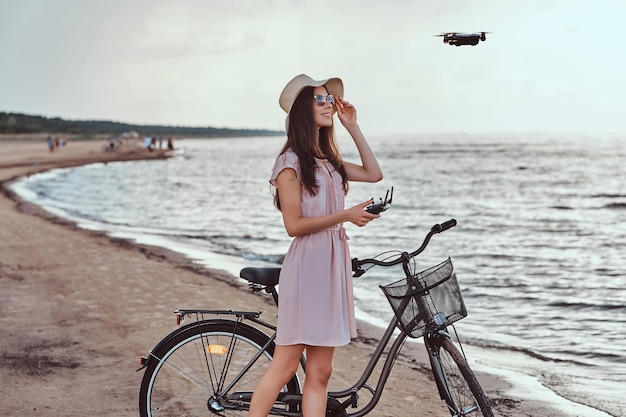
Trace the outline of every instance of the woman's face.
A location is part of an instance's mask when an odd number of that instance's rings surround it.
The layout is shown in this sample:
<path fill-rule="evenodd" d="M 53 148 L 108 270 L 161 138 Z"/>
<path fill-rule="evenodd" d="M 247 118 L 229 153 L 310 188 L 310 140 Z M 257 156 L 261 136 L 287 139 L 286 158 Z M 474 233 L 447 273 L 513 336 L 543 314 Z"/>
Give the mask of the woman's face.
<path fill-rule="evenodd" d="M 314 118 L 316 123 L 319 127 L 329 127 L 333 125 L 334 106 L 328 101 L 323 102 L 323 105 L 318 104 L 314 98 L 315 96 L 320 95 L 325 97 L 328 96 L 328 92 L 324 86 L 314 87 L 313 93 L 313 97 L 311 97 L 311 102 L 312 102 Z"/>

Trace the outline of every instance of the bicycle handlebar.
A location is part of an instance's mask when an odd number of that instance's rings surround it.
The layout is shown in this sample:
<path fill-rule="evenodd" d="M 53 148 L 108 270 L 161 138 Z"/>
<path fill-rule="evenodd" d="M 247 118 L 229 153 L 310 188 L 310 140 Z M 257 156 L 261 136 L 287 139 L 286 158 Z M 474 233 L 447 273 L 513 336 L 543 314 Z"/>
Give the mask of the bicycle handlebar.
<path fill-rule="evenodd" d="M 371 264 L 386 267 L 396 265 L 404 261 L 405 262 L 423 252 L 426 248 L 432 236 L 445 231 L 457 225 L 457 221 L 455 219 L 451 219 L 440 224 L 434 224 L 424 239 L 420 247 L 411 253 L 404 252 L 394 259 L 389 261 L 381 261 L 376 259 L 370 258 L 360 260 L 357 258 L 352 258 L 352 268 L 354 277 L 359 277 L 365 273 L 366 271 L 362 269 L 362 266 L 366 264 Z"/>
<path fill-rule="evenodd" d="M 455 226 L 456 226 L 457 222 L 455 219 L 451 219 L 441 224 L 436 224 L 430 229 L 436 233 L 439 233 L 447 230 Z"/>

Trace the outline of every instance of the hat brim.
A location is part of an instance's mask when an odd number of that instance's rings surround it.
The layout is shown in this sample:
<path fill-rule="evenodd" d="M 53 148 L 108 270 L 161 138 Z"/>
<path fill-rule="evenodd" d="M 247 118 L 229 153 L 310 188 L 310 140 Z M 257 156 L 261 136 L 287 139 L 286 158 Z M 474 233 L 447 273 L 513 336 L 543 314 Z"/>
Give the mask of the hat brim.
<path fill-rule="evenodd" d="M 341 79 L 336 77 L 322 80 L 315 80 L 305 74 L 300 74 L 292 79 L 285 87 L 281 93 L 279 100 L 279 105 L 286 113 L 290 112 L 293 103 L 300 93 L 305 87 L 314 87 L 325 86 L 329 94 L 337 96 L 343 97 L 344 89 L 343 83 Z"/>

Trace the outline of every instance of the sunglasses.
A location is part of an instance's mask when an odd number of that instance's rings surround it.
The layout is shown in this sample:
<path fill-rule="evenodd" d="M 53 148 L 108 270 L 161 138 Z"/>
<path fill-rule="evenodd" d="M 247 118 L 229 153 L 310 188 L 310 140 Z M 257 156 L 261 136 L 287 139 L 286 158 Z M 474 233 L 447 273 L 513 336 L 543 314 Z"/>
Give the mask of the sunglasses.
<path fill-rule="evenodd" d="M 332 95 L 326 95 L 328 96 L 320 95 L 314 95 L 313 97 L 318 106 L 323 107 L 327 101 L 328 102 L 334 106 L 335 104 L 335 97 Z"/>

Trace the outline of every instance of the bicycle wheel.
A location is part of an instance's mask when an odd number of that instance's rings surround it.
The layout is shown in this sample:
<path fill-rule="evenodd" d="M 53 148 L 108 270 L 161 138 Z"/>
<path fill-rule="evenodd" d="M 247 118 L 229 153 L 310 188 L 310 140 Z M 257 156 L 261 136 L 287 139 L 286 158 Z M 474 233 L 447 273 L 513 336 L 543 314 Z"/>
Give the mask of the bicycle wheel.
<path fill-rule="evenodd" d="M 493 413 L 485 395 L 473 372 L 462 355 L 454 345 L 452 341 L 446 337 L 440 336 L 429 340 L 430 361 L 441 396 L 444 400 L 452 416 L 493 417 Z"/>
<path fill-rule="evenodd" d="M 181 329 L 176 333 L 171 334 L 166 342 L 156 348 L 152 353 L 141 384 L 139 403 L 140 415 L 144 417 L 174 416 L 242 416 L 246 415 L 250 396 L 258 381 L 264 374 L 272 359 L 275 345 L 272 341 L 263 352 L 262 347 L 267 344 L 269 337 L 254 327 L 231 320 L 209 320 Z M 283 392 L 300 393 L 299 379 L 295 376 L 283 387 Z M 236 399 L 229 398 L 234 392 L 247 394 Z M 282 404 L 282 410 L 292 410 L 297 406 Z M 244 396 L 248 400 L 240 401 Z"/>

